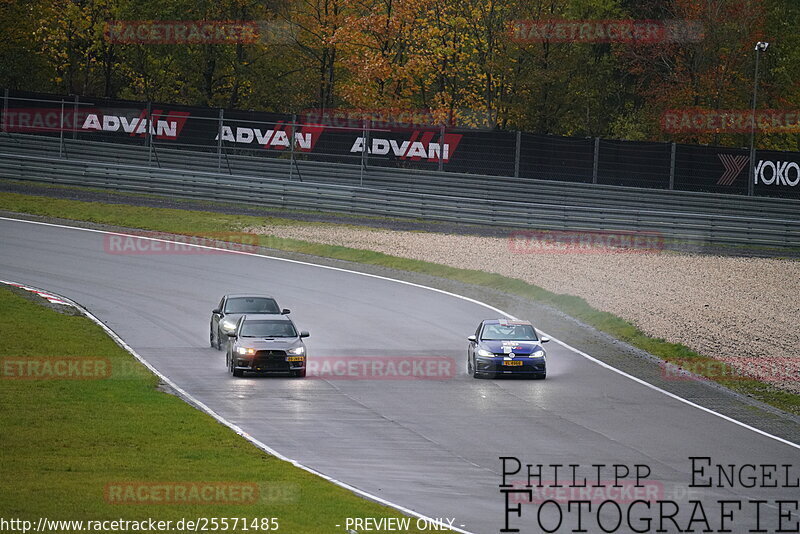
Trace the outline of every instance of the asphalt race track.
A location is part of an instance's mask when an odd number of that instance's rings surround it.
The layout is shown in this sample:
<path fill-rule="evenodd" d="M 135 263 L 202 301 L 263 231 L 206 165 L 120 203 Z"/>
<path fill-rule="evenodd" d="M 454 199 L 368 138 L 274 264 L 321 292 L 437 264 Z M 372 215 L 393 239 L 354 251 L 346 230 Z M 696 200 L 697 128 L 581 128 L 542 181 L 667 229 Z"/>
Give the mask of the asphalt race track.
<path fill-rule="evenodd" d="M 548 380 L 476 380 L 467 376 L 465 367 L 466 339 L 481 319 L 499 315 L 482 305 L 420 287 L 347 272 L 262 257 L 225 253 L 181 254 L 108 254 L 104 234 L 0 219 L 0 278 L 32 285 L 62 294 L 84 305 L 165 375 L 212 409 L 285 456 L 377 496 L 435 518 L 455 518 L 455 525 L 470 532 L 499 532 L 504 520 L 500 456 L 515 456 L 531 464 L 579 464 L 582 473 L 591 473 L 591 464 L 647 464 L 663 498 L 685 503 L 691 497 L 702 501 L 767 499 L 760 512 L 764 528 L 775 528 L 778 499 L 797 499 L 798 488 L 742 487 L 687 488 L 691 478 L 689 457 L 710 457 L 713 464 L 793 464 L 793 476 L 797 477 L 800 449 L 681 402 L 605 368 L 554 342 L 548 345 Z M 281 307 L 289 307 L 299 328 L 309 330 L 309 357 L 370 357 L 374 358 L 447 357 L 455 360 L 455 376 L 429 380 L 234 378 L 225 369 L 224 353 L 208 346 L 209 313 L 226 291 L 275 294 Z M 536 532 L 536 505 L 523 505 L 522 517 L 511 520 L 523 532 Z M 755 514 L 746 506 L 733 522 L 735 533 L 755 526 Z M 719 510 L 709 505 L 707 511 L 713 530 L 718 530 Z M 541 516 L 552 525 L 556 515 L 551 507 Z M 565 511 L 564 533 L 574 528 Z M 552 470 L 545 470 L 542 481 L 553 480 Z M 601 480 L 613 479 L 612 471 L 603 471 Z M 567 468 L 557 474 L 569 480 Z M 682 506 L 680 518 L 691 510 Z"/>

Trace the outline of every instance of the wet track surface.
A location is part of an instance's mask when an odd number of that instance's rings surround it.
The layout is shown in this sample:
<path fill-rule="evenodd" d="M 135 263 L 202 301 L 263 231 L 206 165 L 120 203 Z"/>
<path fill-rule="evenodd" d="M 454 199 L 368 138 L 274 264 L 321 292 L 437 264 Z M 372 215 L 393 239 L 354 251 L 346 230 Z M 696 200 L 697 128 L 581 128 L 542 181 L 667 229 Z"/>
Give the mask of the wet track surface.
<path fill-rule="evenodd" d="M 0 220 L 0 277 L 55 291 L 84 305 L 165 375 L 218 413 L 284 455 L 356 487 L 429 516 L 455 518 L 455 525 L 473 532 L 498 532 L 504 522 L 500 456 L 517 456 L 524 463 L 565 465 L 557 478 L 569 481 L 568 464 L 579 464 L 582 476 L 591 476 L 593 464 L 648 465 L 659 498 L 686 502 L 688 497 L 706 501 L 764 499 L 761 522 L 766 529 L 777 521 L 776 499 L 797 499 L 798 488 L 732 487 L 686 488 L 691 479 L 689 456 L 710 457 L 713 464 L 792 464 L 795 478 L 798 472 L 798 449 L 688 405 L 605 368 L 554 342 L 548 345 L 548 380 L 473 380 L 465 370 L 466 339 L 481 319 L 499 315 L 482 305 L 422 288 L 362 275 L 267 258 L 225 253 L 179 254 L 162 253 L 114 254 L 107 252 L 107 237 L 99 233 Z M 435 377 L 420 380 L 342 379 L 233 378 L 225 370 L 224 353 L 208 347 L 208 323 L 211 310 L 224 292 L 273 293 L 282 307 L 288 307 L 297 326 L 312 333 L 307 342 L 310 358 L 378 358 L 447 357 L 454 365 Z M 512 523 L 524 532 L 536 532 L 536 505 L 528 505 Z M 753 511 L 736 514 L 733 531 L 743 531 L 756 525 Z M 719 506 L 706 509 L 713 529 L 719 529 Z M 551 507 L 541 515 L 550 526 L 557 520 Z M 564 506 L 565 518 L 561 533 L 574 529 Z M 554 480 L 552 468 L 544 468 L 542 481 Z M 614 478 L 610 467 L 601 474 L 603 481 Z M 613 527 L 613 510 L 604 515 Z M 692 510 L 685 506 L 678 518 Z M 678 531 L 666 523 L 666 532 Z"/>

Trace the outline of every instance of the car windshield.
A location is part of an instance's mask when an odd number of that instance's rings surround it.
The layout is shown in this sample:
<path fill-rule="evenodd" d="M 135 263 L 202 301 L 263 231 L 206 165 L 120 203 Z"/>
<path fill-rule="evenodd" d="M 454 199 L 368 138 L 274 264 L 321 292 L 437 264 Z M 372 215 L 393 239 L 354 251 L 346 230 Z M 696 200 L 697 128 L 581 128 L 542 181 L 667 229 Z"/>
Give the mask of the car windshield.
<path fill-rule="evenodd" d="M 240 337 L 296 337 L 297 333 L 292 323 L 288 321 L 272 320 L 249 320 L 242 323 Z"/>
<path fill-rule="evenodd" d="M 280 310 L 275 300 L 271 298 L 261 297 L 236 297 L 227 299 L 225 307 L 225 313 L 272 313 L 279 314 Z"/>
<path fill-rule="evenodd" d="M 482 335 L 482 340 L 503 340 L 526 341 L 537 341 L 538 338 L 534 329 L 531 325 L 512 325 L 490 324 L 485 326 Z"/>

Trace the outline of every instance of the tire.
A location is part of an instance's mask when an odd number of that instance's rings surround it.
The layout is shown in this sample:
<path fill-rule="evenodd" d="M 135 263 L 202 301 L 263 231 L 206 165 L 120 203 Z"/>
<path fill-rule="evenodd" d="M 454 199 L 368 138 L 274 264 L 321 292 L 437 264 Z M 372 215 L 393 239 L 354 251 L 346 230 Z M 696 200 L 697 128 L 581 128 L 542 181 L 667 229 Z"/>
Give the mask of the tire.
<path fill-rule="evenodd" d="M 540 380 L 545 380 L 546 378 L 546 372 L 535 376 L 535 379 Z"/>
<path fill-rule="evenodd" d="M 210 328 L 209 338 L 210 344 L 210 345 L 212 348 L 216 348 L 215 345 L 213 335 L 213 329 Z"/>
<path fill-rule="evenodd" d="M 235 369 L 234 364 L 234 360 L 235 359 L 231 358 L 229 364 L 229 370 L 234 377 L 243 377 L 244 375 L 244 371 L 242 370 Z"/>
<path fill-rule="evenodd" d="M 216 331 L 215 341 L 213 341 L 214 336 L 213 335 L 213 329 L 212 332 L 212 345 L 215 349 L 220 350 L 221 350 L 222 346 L 221 345 L 221 341 L 218 328 Z"/>
<path fill-rule="evenodd" d="M 302 369 L 294 372 L 294 377 L 301 378 L 307 377 L 306 376 L 306 369 Z"/>
<path fill-rule="evenodd" d="M 477 372 L 476 368 L 472 366 L 472 361 L 468 356 L 467 363 L 467 371 L 468 373 L 471 377 L 476 379 L 481 378 L 481 375 Z"/>

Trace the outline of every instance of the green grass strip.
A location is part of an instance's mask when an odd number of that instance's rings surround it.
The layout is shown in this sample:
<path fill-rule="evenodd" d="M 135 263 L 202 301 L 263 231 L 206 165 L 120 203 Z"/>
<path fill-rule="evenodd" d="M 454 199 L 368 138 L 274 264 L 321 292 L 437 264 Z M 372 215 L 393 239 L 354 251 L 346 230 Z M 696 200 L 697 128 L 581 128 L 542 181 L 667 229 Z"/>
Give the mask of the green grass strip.
<path fill-rule="evenodd" d="M 239 518 L 251 521 L 278 517 L 279 532 L 305 533 L 336 532 L 346 517 L 403 517 L 399 512 L 367 500 L 263 452 L 209 416 L 172 395 L 158 390 L 158 379 L 85 316 L 61 314 L 6 286 L 0 286 L 0 309 L 4 310 L 0 327 L 0 443 L 0 517 L 37 521 L 41 518 L 73 520 L 155 519 L 177 521 L 183 518 Z M 84 379 L 67 379 L 57 373 L 57 363 L 76 357 L 87 363 L 69 373 Z M 154 486 L 163 488 L 160 499 L 185 487 L 188 496 L 170 504 L 148 500 Z M 191 495 L 191 483 L 210 483 L 226 489 L 223 493 Z M 37 374 L 38 379 L 19 379 L 20 374 Z"/>
<path fill-rule="evenodd" d="M 686 365 L 698 373 L 727 387 L 793 414 L 800 414 L 800 395 L 790 393 L 760 381 L 742 377 L 723 379 L 718 360 L 696 353 L 684 345 L 648 336 L 632 324 L 610 313 L 597 310 L 580 297 L 554 293 L 519 279 L 476 270 L 461 269 L 434 263 L 388 255 L 378 252 L 269 236 L 244 235 L 239 232 L 246 227 L 267 225 L 328 224 L 299 222 L 293 219 L 236 215 L 228 215 L 202 211 L 103 204 L 0 192 L 0 209 L 19 212 L 202 237 L 206 237 L 259 245 L 271 248 L 421 273 L 485 287 L 521 296 L 552 306 L 581 321 L 668 362 Z"/>

